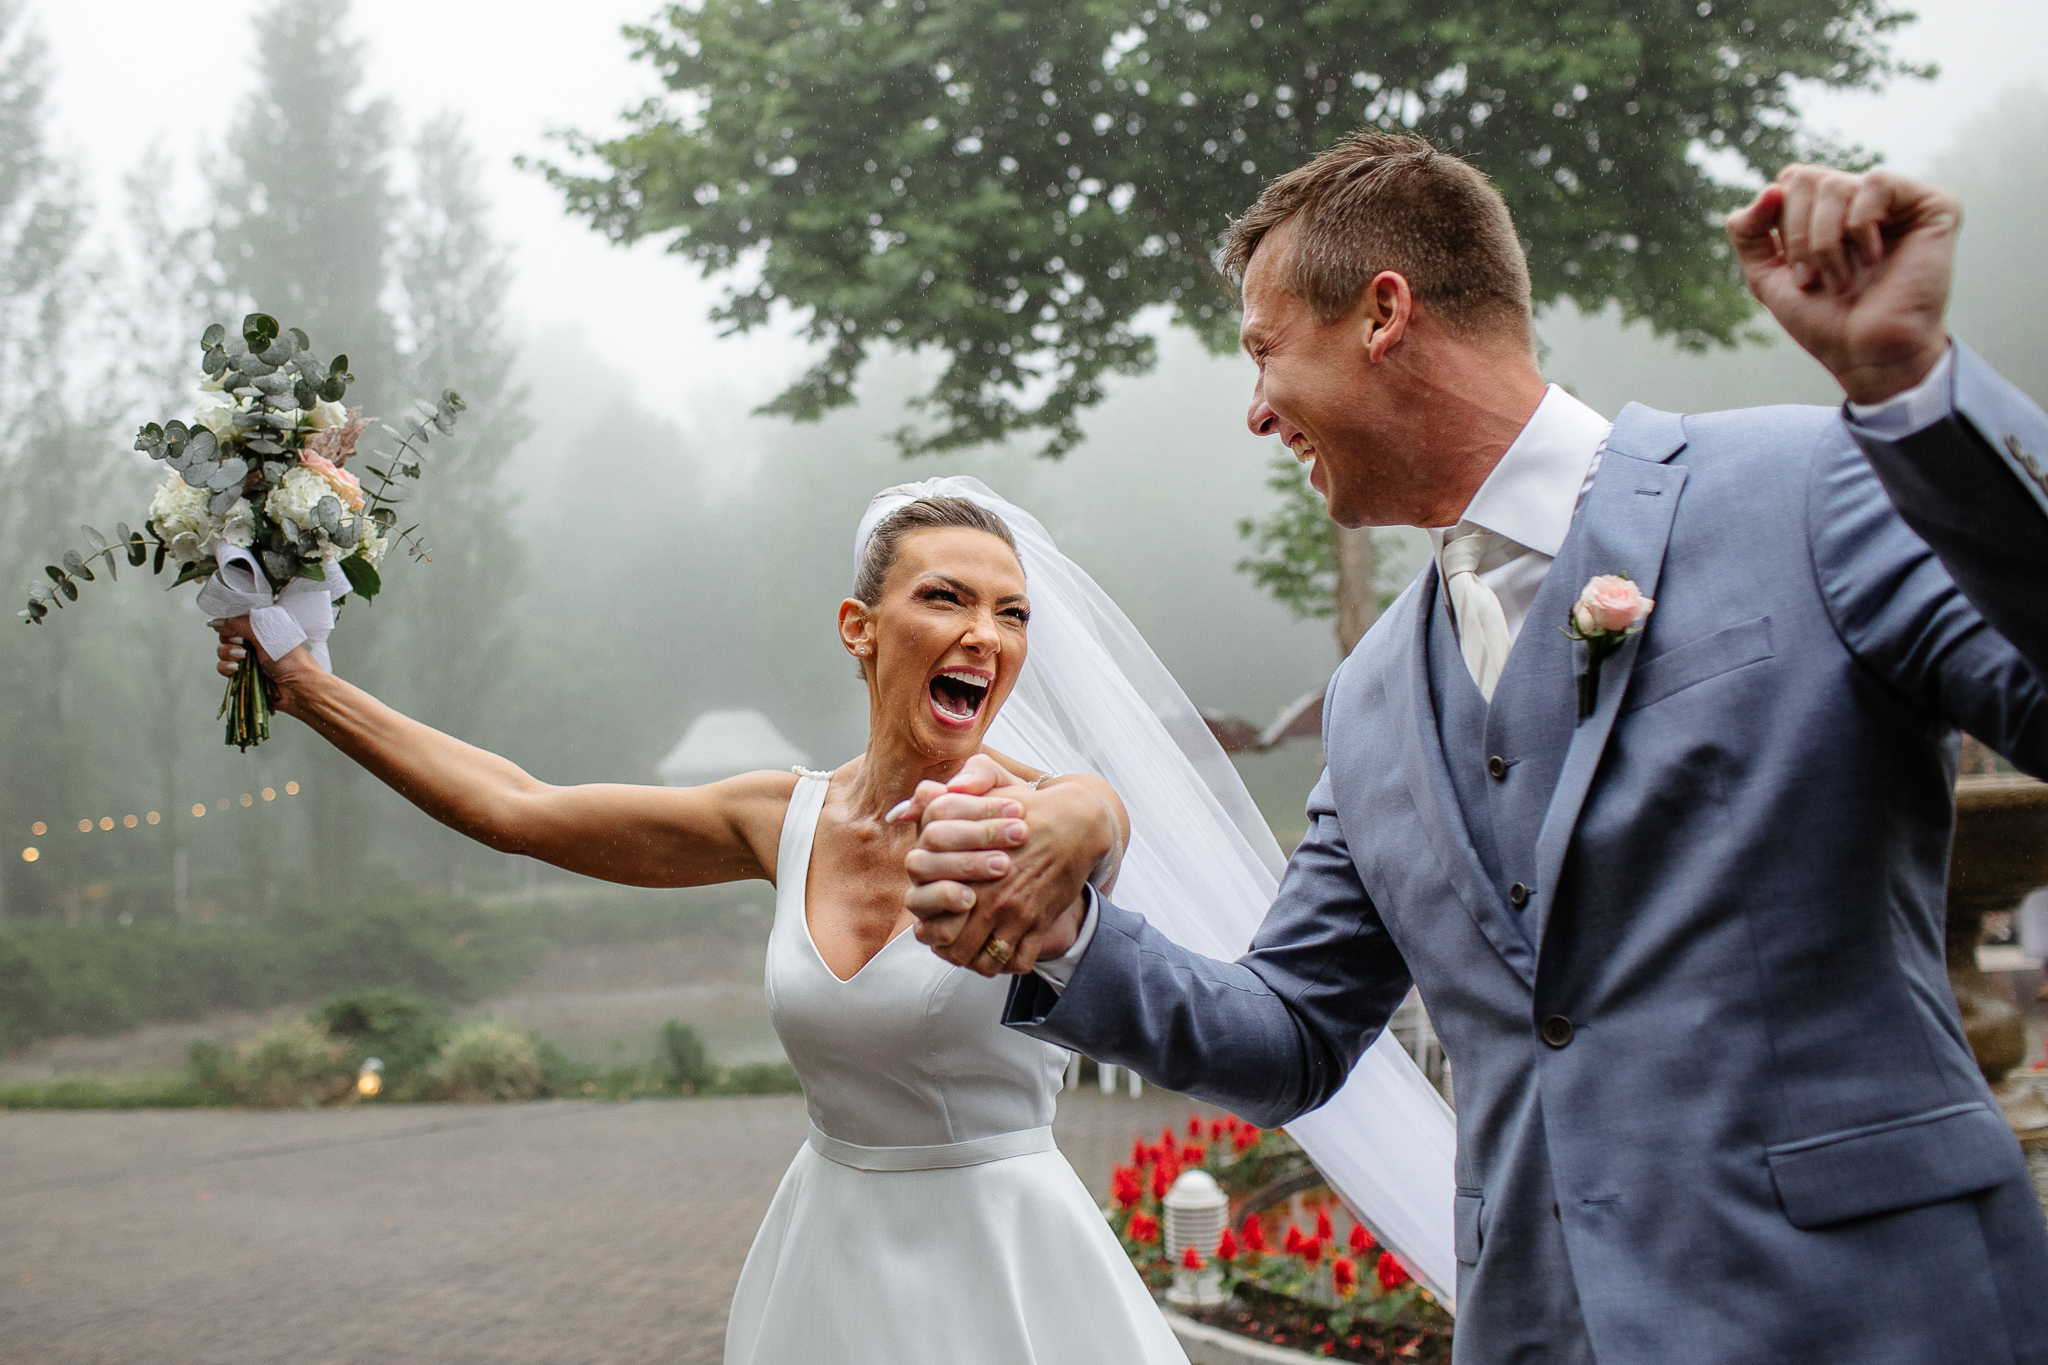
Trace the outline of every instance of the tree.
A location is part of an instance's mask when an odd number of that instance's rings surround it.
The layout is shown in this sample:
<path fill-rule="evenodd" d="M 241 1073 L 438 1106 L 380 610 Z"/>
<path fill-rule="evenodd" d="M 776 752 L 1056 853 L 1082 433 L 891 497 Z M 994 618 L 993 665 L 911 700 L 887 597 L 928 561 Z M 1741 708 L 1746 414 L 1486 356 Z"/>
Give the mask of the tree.
<path fill-rule="evenodd" d="M 944 352 L 945 371 L 914 404 L 937 422 L 897 433 L 905 453 L 945 451 L 1038 430 L 1051 457 L 1072 448 L 1108 374 L 1143 372 L 1154 360 L 1144 310 L 1162 307 L 1221 350 L 1235 345 L 1235 293 L 1212 264 L 1226 224 L 1263 183 L 1361 125 L 1408 128 L 1470 158 L 1503 189 L 1527 242 L 1537 303 L 1608 304 L 1691 347 L 1733 341 L 1750 309 L 1715 220 L 1739 195 L 1711 172 L 1717 154 L 1767 175 L 1788 159 L 1852 157 L 1800 132 L 1794 100 L 1800 85 L 1869 86 L 1901 72 L 1884 40 L 1906 18 L 1883 0 L 1766 0 L 1723 6 L 1689 0 L 1585 0 L 1534 7 L 1519 0 L 1105 1 L 1020 5 L 999 0 L 704 0 L 629 32 L 671 93 L 633 110 L 620 137 L 568 139 L 582 167 L 547 166 L 571 210 L 617 241 L 664 237 L 671 251 L 735 281 L 714 316 L 738 332 L 763 324 L 778 301 L 796 311 L 825 356 L 768 410 L 806 419 L 850 401 L 857 369 L 875 343 Z"/>
<path fill-rule="evenodd" d="M 525 563 L 511 524 L 512 498 L 501 477 L 507 456 L 532 432 L 523 389 L 510 383 L 516 349 L 505 340 L 504 304 L 511 273 L 504 249 L 487 231 L 489 205 L 480 187 L 480 165 L 455 116 L 446 114 L 426 124 L 413 142 L 416 186 L 399 223 L 395 270 L 404 300 L 409 391 L 426 394 L 454 387 L 470 406 L 457 432 L 434 441 L 432 478 L 420 485 L 409 515 L 432 529 L 433 567 L 410 584 L 404 600 L 413 713 L 451 732 L 487 742 L 481 722 L 501 684 L 515 637 L 509 619 Z M 436 838 L 452 894 L 462 895 L 472 842 L 445 830 Z"/>
<path fill-rule="evenodd" d="M 69 528 L 97 512 L 114 451 L 97 440 L 89 418 L 97 385 L 74 378 L 78 334 L 92 330 L 80 321 L 91 274 L 76 249 L 86 221 L 80 196 L 47 147 L 45 133 L 48 66 L 45 45 L 28 24 L 19 0 L 0 0 L 0 262 L 0 434 L 0 566 L 12 584 L 40 574 L 41 531 L 52 525 Z M 10 776 L 0 793 L 0 813 L 9 829 L 27 831 L 36 816 L 77 807 L 74 790 L 90 736 L 75 703 L 80 643 L 73 632 L 45 632 L 29 648 L 20 640 L 0 654 L 0 771 Z M 0 867 L 0 919 L 8 912 L 10 886 L 24 869 L 11 847 Z M 61 896 L 75 910 L 75 878 Z"/>
<path fill-rule="evenodd" d="M 212 248 L 219 284 L 240 308 L 258 308 L 307 331 L 322 354 L 345 353 L 362 379 L 350 391 L 350 402 L 373 414 L 390 414 L 404 397 L 395 322 L 385 306 L 396 204 L 389 185 L 394 113 L 386 101 L 362 99 L 362 45 L 347 34 L 347 0 L 313 8 L 280 0 L 256 15 L 259 81 L 228 133 L 225 159 L 212 169 Z M 374 826 L 368 778 L 315 737 L 294 733 L 257 752 L 259 768 L 283 761 L 307 764 L 315 879 L 325 895 L 353 888 Z M 330 644 L 342 673 L 374 684 L 386 614 L 357 610 Z"/>

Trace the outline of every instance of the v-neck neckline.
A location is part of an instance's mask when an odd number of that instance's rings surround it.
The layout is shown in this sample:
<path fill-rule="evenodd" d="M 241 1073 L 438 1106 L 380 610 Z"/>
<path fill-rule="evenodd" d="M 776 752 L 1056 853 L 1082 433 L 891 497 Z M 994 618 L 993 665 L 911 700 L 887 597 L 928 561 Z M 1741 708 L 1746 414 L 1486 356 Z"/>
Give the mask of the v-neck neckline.
<path fill-rule="evenodd" d="M 840 978 L 825 959 L 809 926 L 809 888 L 812 866 L 816 857 L 817 835 L 830 794 L 830 774 L 825 777 L 825 790 L 820 799 L 813 821 L 798 908 L 805 941 L 818 964 L 829 977 L 840 986 L 850 986 L 898 941 L 908 935 L 915 926 L 915 920 L 895 932 L 848 977 Z"/>

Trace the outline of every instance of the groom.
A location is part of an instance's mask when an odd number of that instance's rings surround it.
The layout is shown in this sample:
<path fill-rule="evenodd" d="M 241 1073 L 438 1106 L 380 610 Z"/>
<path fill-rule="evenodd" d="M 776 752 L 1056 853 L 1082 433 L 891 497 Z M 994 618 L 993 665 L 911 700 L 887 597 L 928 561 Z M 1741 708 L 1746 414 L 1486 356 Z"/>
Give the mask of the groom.
<path fill-rule="evenodd" d="M 1958 208 L 1946 195 L 1890 175 L 1791 167 L 1728 225 L 1751 289 L 1845 387 L 1845 409 L 1779 408 L 1683 417 L 1631 405 L 1610 422 L 1537 375 L 1527 269 L 1504 202 L 1471 167 L 1406 136 L 1366 133 L 1279 179 L 1234 227 L 1225 263 L 1243 284 L 1243 342 L 1260 369 L 1249 424 L 1293 448 L 1339 524 L 1429 527 L 1437 556 L 1335 673 L 1322 722 L 1328 769 L 1308 801 L 1311 824 L 1249 953 L 1231 964 L 1192 954 L 1080 884 L 1114 836 L 1100 820 L 961 778 L 930 803 L 910 866 L 920 936 L 951 960 L 993 974 L 988 942 L 1015 946 L 1014 1026 L 1274 1126 L 1326 1102 L 1414 983 L 1455 1067 L 1459 1137 L 1455 1209 L 1461 1362 L 2048 1364 L 2048 1238 L 2015 1141 L 1971 1058 L 1943 972 L 1944 889 L 1958 730 L 1968 730 L 2030 772 L 2048 772 L 2048 418 L 1943 330 Z"/>

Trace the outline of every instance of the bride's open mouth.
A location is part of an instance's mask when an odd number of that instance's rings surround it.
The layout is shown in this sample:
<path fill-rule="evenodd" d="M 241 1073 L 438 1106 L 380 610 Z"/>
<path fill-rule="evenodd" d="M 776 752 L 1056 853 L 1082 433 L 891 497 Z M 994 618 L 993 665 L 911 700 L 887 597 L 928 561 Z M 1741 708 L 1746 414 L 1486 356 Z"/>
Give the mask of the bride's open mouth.
<path fill-rule="evenodd" d="M 929 680 L 928 691 L 934 713 L 941 723 L 953 728 L 968 728 L 974 724 L 994 678 L 994 674 L 971 669 L 953 668 L 944 670 Z"/>

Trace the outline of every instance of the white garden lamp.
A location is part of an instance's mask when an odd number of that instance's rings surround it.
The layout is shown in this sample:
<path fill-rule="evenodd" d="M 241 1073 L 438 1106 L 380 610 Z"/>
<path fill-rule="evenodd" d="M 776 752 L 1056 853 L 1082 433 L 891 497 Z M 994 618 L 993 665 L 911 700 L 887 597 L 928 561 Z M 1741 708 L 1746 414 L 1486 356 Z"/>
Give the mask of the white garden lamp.
<path fill-rule="evenodd" d="M 1182 1172 L 1163 1199 L 1165 1248 L 1169 1261 L 1176 1267 L 1172 1284 L 1166 1295 L 1170 1303 L 1195 1306 L 1213 1306 L 1223 1302 L 1221 1269 L 1206 1264 L 1212 1256 L 1228 1221 L 1228 1196 L 1207 1172 L 1197 1169 Z M 1192 1248 L 1206 1263 L 1200 1271 L 1188 1269 L 1181 1263 L 1186 1250 Z"/>

